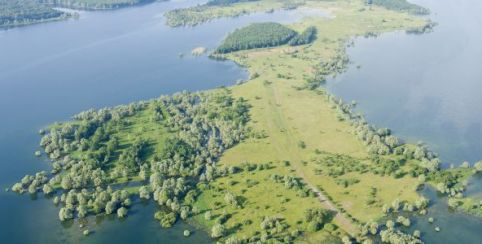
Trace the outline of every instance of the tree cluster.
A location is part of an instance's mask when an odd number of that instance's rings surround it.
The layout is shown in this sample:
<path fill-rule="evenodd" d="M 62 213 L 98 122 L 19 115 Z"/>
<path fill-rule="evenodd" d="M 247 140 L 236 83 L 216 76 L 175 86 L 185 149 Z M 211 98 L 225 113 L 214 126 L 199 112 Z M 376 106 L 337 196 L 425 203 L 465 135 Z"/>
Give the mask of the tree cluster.
<path fill-rule="evenodd" d="M 40 3 L 36 0 L 0 0 L 0 28 L 6 28 L 23 25 L 36 23 L 48 20 L 54 19 L 65 18 L 71 15 L 54 9 L 50 7 Z"/>
<path fill-rule="evenodd" d="M 185 219 L 198 211 L 192 206 L 198 194 L 198 185 L 212 180 L 218 176 L 236 172 L 235 168 L 216 168 L 216 161 L 223 152 L 244 138 L 247 131 L 246 126 L 249 108 L 245 100 L 233 98 L 228 90 L 220 90 L 207 93 L 181 93 L 170 96 L 163 96 L 158 99 L 98 110 L 89 110 L 75 115 L 73 121 L 51 125 L 49 132 L 44 132 L 40 143 L 49 157 L 53 160 L 51 173 L 40 172 L 33 176 L 26 176 L 11 188 L 16 192 L 22 193 L 27 191 L 34 193 L 41 189 L 46 194 L 54 194 L 54 204 L 62 204 L 58 217 L 63 221 L 77 217 L 82 218 L 90 214 L 116 214 L 121 218 L 125 217 L 131 202 L 128 191 L 121 189 L 114 192 L 110 187 L 125 180 L 140 179 L 142 185 L 137 189 L 141 199 L 154 199 L 164 210 L 155 216 L 163 227 L 170 227 L 178 218 Z M 151 126 L 166 128 L 170 134 L 157 151 L 148 136 L 142 133 L 123 135 L 130 128 L 143 122 L 139 118 L 155 117 L 155 121 L 148 119 Z M 235 202 L 230 196 L 229 201 Z M 122 142 L 118 137 L 123 136 Z"/>
<path fill-rule="evenodd" d="M 324 224 L 330 222 L 333 217 L 331 213 L 327 210 L 322 208 L 317 208 L 319 209 L 308 209 L 305 213 L 304 218 L 305 224 L 306 222 L 307 227 L 306 227 L 308 231 L 317 231 L 323 228 Z"/>
<path fill-rule="evenodd" d="M 312 26 L 311 26 L 306 29 L 300 34 L 291 39 L 288 44 L 291 46 L 296 46 L 308 44 L 312 42 L 316 39 L 317 30 L 316 27 Z"/>
<path fill-rule="evenodd" d="M 257 48 L 264 48 L 282 45 L 287 43 L 298 34 L 293 30 L 280 24 L 272 22 L 267 22 L 265 23 L 255 23 L 243 28 L 237 29 L 234 32 L 230 33 L 220 46 L 216 50 L 217 53 L 222 53 L 222 54 L 236 51 Z"/>

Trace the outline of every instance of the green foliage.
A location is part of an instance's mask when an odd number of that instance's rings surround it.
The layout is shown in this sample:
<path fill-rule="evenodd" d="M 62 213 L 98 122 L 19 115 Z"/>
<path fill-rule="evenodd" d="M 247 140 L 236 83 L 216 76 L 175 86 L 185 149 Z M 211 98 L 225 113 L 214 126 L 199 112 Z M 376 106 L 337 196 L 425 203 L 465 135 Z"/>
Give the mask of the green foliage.
<path fill-rule="evenodd" d="M 226 228 L 221 224 L 216 224 L 212 227 L 211 232 L 211 237 L 214 238 L 218 238 L 223 237 L 226 233 Z"/>
<path fill-rule="evenodd" d="M 159 221 L 161 226 L 164 228 L 169 228 L 177 221 L 177 217 L 176 213 L 173 212 L 167 213 L 163 211 L 157 211 L 155 214 L 155 219 Z"/>
<path fill-rule="evenodd" d="M 408 12 L 412 14 L 424 15 L 429 14 L 429 10 L 418 5 L 410 3 L 406 0 L 369 0 L 372 4 L 384 7 L 390 10 L 401 11 Z"/>
<path fill-rule="evenodd" d="M 124 207 L 122 207 L 117 210 L 117 215 L 119 218 L 123 218 L 127 216 L 128 210 Z"/>
<path fill-rule="evenodd" d="M 316 35 L 317 31 L 316 27 L 312 26 L 310 26 L 300 34 L 291 39 L 288 44 L 292 46 L 295 46 L 308 44 L 312 42 L 316 39 Z"/>
<path fill-rule="evenodd" d="M 401 243 L 408 243 L 419 244 L 423 243 L 421 240 L 411 235 L 403 233 L 403 232 L 389 228 L 390 229 L 383 230 L 380 232 L 380 236 L 383 243 L 388 243 L 392 244 Z"/>
<path fill-rule="evenodd" d="M 248 106 L 245 100 L 232 98 L 229 90 L 217 90 L 206 93 L 181 93 L 149 101 L 98 110 L 89 110 L 75 115 L 73 121 L 52 125 L 48 133 L 44 133 L 40 145 L 44 148 L 47 155 L 54 160 L 52 174 L 41 172 L 26 176 L 12 187 L 13 191 L 20 193 L 27 191 L 34 193 L 41 189 L 47 194 L 58 192 L 62 196 L 54 202 L 65 204 L 58 216 L 62 221 L 74 218 L 73 210 L 77 209 L 79 217 L 86 217 L 90 214 L 116 214 L 121 218 L 125 216 L 132 203 L 128 196 L 137 194 L 145 201 L 152 199 L 160 205 L 164 211 L 156 215 L 163 227 L 170 227 L 177 219 L 179 214 L 182 219 L 188 218 L 194 210 L 192 206 L 196 199 L 198 183 L 211 181 L 220 175 L 227 174 L 228 169 L 216 169 L 214 163 L 224 151 L 243 139 L 246 132 L 245 125 L 248 121 Z M 127 181 L 143 181 L 140 186 L 133 187 L 120 184 Z M 227 198 L 230 203 L 239 205 L 235 196 Z M 115 185 L 122 189 L 115 191 L 110 188 Z M 152 120 L 152 116 L 159 118 L 163 119 Z"/>
<path fill-rule="evenodd" d="M 216 50 L 217 53 L 226 53 L 249 49 L 271 47 L 285 44 L 295 36 L 296 36 L 296 32 L 280 24 L 272 22 L 268 22 L 264 23 L 256 23 L 236 30 L 227 37 L 224 41 Z"/>
<path fill-rule="evenodd" d="M 0 0 L 0 28 L 7 28 L 17 26 L 24 25 L 41 22 L 48 20 L 65 18 L 71 15 L 55 10 L 35 0 Z"/>
<path fill-rule="evenodd" d="M 123 151 L 119 158 L 119 164 L 126 166 L 129 170 L 132 170 L 137 171 L 142 162 L 142 160 L 145 155 L 146 148 L 148 143 L 144 140 L 139 138 L 136 138 L 132 145 L 128 147 L 125 151 Z"/>
<path fill-rule="evenodd" d="M 310 209 L 305 212 L 304 220 L 307 225 L 307 227 L 308 231 L 312 231 L 312 232 L 320 230 L 324 225 L 326 223 L 330 222 L 333 217 L 331 213 L 327 210 L 322 208 L 317 208 L 319 209 Z"/>
<path fill-rule="evenodd" d="M 243 2 L 249 2 L 260 1 L 258 0 L 211 0 L 207 2 L 206 5 L 211 6 L 228 5 Z"/>

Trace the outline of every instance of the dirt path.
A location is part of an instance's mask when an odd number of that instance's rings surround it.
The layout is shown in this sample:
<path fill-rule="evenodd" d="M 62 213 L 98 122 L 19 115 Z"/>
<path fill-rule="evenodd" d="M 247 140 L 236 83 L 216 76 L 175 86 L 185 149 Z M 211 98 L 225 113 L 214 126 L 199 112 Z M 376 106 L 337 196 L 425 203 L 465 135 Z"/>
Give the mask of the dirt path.
<path fill-rule="evenodd" d="M 275 140 L 277 145 L 277 149 L 288 154 L 298 176 L 302 178 L 304 181 L 316 195 L 323 207 L 335 213 L 334 220 L 341 228 L 350 234 L 358 233 L 358 227 L 348 218 L 341 213 L 332 201 L 330 201 L 327 196 L 308 180 L 299 164 L 301 163 L 302 159 L 300 150 L 296 146 L 296 142 L 299 142 L 299 137 L 295 136 L 296 132 L 288 126 L 285 120 L 286 118 L 283 113 L 282 106 L 282 102 L 275 86 L 271 86 L 267 88 L 272 98 L 271 105 L 272 109 L 276 114 L 274 124 L 278 126 L 279 128 L 284 130 L 286 140 Z"/>

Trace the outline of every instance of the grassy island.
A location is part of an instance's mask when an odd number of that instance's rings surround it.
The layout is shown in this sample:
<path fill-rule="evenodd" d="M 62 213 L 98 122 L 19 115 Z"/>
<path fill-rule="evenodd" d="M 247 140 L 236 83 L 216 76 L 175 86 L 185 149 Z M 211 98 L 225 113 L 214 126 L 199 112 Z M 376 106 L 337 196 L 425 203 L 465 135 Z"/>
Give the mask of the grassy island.
<path fill-rule="evenodd" d="M 157 202 L 161 208 L 154 216 L 162 227 L 168 228 L 180 220 L 192 220 L 209 232 L 214 241 L 226 243 L 276 242 L 291 243 L 373 243 L 375 239 L 388 243 L 421 243 L 419 234 L 404 233 L 398 226 L 410 226 L 410 216 L 414 214 L 427 215 L 428 200 L 418 194 L 417 189 L 427 183 L 454 197 L 463 190 L 463 181 L 473 172 L 467 168 L 444 170 L 439 169 L 440 159 L 423 144 L 405 144 L 385 128 L 378 128 L 367 123 L 362 114 L 353 112 L 356 102 L 347 103 L 328 93 L 320 84 L 328 77 L 343 71 L 348 62 L 345 52 L 346 45 L 353 37 L 421 27 L 429 22 L 407 11 L 367 5 L 365 1 L 267 1 L 222 1 L 168 13 L 168 20 L 172 25 L 198 23 L 246 8 L 256 11 L 279 7 L 289 3 L 331 12 L 334 18 L 311 17 L 287 26 L 273 23 L 256 24 L 234 32 L 245 38 L 247 44 L 241 44 L 228 36 L 218 51 L 213 56 L 232 60 L 247 68 L 251 75 L 250 80 L 237 86 L 198 93 L 182 93 L 128 105 L 80 113 L 71 121 L 54 124 L 42 138 L 41 145 L 54 163 L 52 171 L 26 176 L 12 187 L 12 191 L 36 193 L 40 191 L 54 196 L 54 203 L 59 205 L 59 219 L 65 221 L 96 214 L 117 214 L 120 219 L 128 216 L 130 204 L 140 198 Z M 257 28 L 271 28 L 274 34 L 258 35 Z M 115 187 L 126 181 L 137 182 L 137 186 Z M 196 13 L 194 18 L 185 19 L 187 13 Z M 291 44 L 288 38 L 300 37 Z M 271 37 L 273 45 L 266 45 Z M 251 34 L 260 38 L 253 40 Z"/>

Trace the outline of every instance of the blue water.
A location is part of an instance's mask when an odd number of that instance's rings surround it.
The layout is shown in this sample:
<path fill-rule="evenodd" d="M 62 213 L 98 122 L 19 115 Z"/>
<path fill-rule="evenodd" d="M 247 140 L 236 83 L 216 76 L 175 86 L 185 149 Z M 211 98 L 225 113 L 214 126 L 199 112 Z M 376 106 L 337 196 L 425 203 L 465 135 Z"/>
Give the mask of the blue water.
<path fill-rule="evenodd" d="M 201 46 L 214 49 L 230 31 L 253 22 L 268 21 L 291 22 L 314 13 L 295 11 L 279 11 L 271 14 L 265 13 L 254 14 L 231 19 L 223 18 L 195 27 L 169 29 L 164 23 L 163 13 L 167 10 L 197 4 L 203 1 L 174 1 L 157 3 L 113 11 L 80 12 L 81 19 L 42 24 L 0 32 L 0 110 L 3 114 L 0 123 L 0 230 L 0 243 L 206 243 L 211 241 L 207 233 L 185 223 L 179 223 L 171 229 L 163 230 L 153 216 L 157 205 L 153 203 L 146 205 L 137 201 L 126 220 L 121 221 L 114 217 L 99 218 L 91 217 L 87 225 L 95 232 L 90 237 L 84 237 L 78 223 L 59 223 L 57 208 L 40 194 L 38 198 L 27 195 L 20 196 L 3 190 L 19 180 L 26 174 L 32 174 L 43 169 L 49 169 L 48 161 L 34 157 L 34 151 L 39 150 L 38 130 L 56 121 L 68 120 L 70 116 L 86 109 L 117 105 L 156 97 L 184 90 L 197 91 L 232 85 L 238 80 L 247 78 L 247 72 L 231 62 L 211 60 L 205 56 L 194 57 L 190 54 L 192 49 Z M 181 234 L 185 228 L 194 232 L 188 239 Z"/>
<path fill-rule="evenodd" d="M 355 100 L 359 102 L 359 109 L 364 112 L 369 120 L 378 126 L 391 128 L 401 137 L 411 142 L 424 141 L 435 151 L 439 153 L 441 158 L 445 163 L 458 165 L 464 161 L 475 162 L 482 159 L 482 95 L 482 70 L 480 66 L 482 59 L 482 34 L 479 29 L 482 24 L 482 2 L 475 0 L 452 1 L 446 0 L 416 0 L 415 2 L 427 7 L 432 11 L 431 19 L 438 23 L 433 32 L 421 35 L 408 35 L 403 32 L 385 34 L 375 38 L 356 38 L 354 47 L 348 49 L 348 54 L 353 62 L 348 71 L 329 83 L 329 90 L 348 101 Z M 362 66 L 358 70 L 357 65 Z"/>

